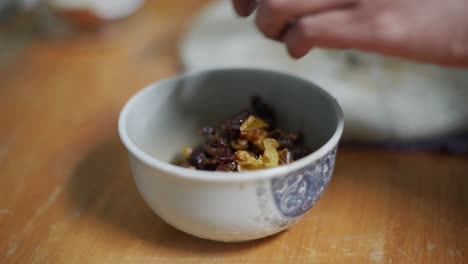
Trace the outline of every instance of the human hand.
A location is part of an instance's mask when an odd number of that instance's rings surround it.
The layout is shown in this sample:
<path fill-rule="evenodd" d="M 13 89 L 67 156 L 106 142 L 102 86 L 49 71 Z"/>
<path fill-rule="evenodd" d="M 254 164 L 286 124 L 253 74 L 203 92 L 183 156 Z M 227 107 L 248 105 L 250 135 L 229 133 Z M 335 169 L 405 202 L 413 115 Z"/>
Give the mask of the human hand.
<path fill-rule="evenodd" d="M 232 0 L 236 12 L 241 16 L 248 16 L 256 10 L 256 23 L 258 28 L 267 37 L 284 42 L 291 56 L 297 58 L 302 57 L 315 47 L 348 49 L 352 48 L 423 61 L 456 66 L 468 66 L 468 1 L 462 0 L 310 0 Z"/>

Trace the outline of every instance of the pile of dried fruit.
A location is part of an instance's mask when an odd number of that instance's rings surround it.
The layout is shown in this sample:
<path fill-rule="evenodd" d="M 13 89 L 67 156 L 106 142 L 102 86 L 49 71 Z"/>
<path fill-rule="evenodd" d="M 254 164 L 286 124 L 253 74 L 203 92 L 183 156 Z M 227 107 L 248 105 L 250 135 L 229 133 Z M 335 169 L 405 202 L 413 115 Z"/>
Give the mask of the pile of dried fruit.
<path fill-rule="evenodd" d="M 251 101 L 251 110 L 245 110 L 230 119 L 224 121 L 216 127 L 205 127 L 200 130 L 205 139 L 205 144 L 192 148 L 187 148 L 182 151 L 183 161 L 177 163 L 178 165 L 189 168 L 201 170 L 218 171 L 225 171 L 229 172 L 254 170 L 275 167 L 284 164 L 290 163 L 307 155 L 311 152 L 309 148 L 304 145 L 301 133 L 287 133 L 275 127 L 276 123 L 276 115 L 273 108 L 261 101 L 260 97 L 253 97 Z"/>

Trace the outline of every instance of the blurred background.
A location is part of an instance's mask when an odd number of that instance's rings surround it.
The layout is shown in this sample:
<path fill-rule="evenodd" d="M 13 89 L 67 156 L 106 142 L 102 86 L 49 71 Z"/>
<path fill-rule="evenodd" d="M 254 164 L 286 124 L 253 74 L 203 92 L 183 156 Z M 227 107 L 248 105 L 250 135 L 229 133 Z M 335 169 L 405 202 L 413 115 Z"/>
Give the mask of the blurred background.
<path fill-rule="evenodd" d="M 61 149 L 63 145 L 78 144 L 78 149 L 74 149 L 78 154 L 84 140 L 91 144 L 116 133 L 116 120 L 122 106 L 129 97 L 143 87 L 159 79 L 173 75 L 179 72 L 181 68 L 177 55 L 177 45 L 192 16 L 208 1 L 139 1 L 135 0 L 111 1 L 18 1 L 0 0 L 0 113 L 2 146 L 26 149 L 34 148 L 50 143 L 49 137 L 55 138 L 54 146 Z M 31 126 L 36 127 L 35 131 L 31 131 Z"/>

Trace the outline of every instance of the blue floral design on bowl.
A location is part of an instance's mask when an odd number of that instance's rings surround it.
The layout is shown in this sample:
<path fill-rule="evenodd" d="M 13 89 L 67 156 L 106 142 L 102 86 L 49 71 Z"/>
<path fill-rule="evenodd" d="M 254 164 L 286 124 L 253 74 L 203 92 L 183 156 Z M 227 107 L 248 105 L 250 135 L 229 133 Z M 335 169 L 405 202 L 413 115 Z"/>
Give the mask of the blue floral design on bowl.
<path fill-rule="evenodd" d="M 321 196 L 324 190 L 331 178 L 333 172 L 337 149 L 335 148 L 321 159 L 306 167 L 291 173 L 284 177 L 275 178 L 271 180 L 271 188 L 275 204 L 277 208 L 283 216 L 291 218 L 299 217 L 312 208 Z"/>

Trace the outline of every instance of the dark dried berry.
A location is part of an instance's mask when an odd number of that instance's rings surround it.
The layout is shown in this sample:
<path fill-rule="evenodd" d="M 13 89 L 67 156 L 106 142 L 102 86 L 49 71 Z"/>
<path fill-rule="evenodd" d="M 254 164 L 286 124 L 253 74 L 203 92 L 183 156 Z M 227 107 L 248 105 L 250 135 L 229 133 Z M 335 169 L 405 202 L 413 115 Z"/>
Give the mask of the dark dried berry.
<path fill-rule="evenodd" d="M 303 145 L 297 145 L 299 146 L 295 146 L 292 150 L 291 153 L 295 161 L 306 156 L 311 153 L 311 150 L 307 147 Z"/>
<path fill-rule="evenodd" d="M 295 144 L 289 140 L 288 140 L 284 138 L 281 138 L 277 140 L 279 143 L 280 144 L 280 148 L 293 149 L 295 146 Z"/>
<path fill-rule="evenodd" d="M 215 159 L 222 163 L 228 162 L 232 162 L 235 161 L 235 155 L 233 154 L 223 154 L 215 156 Z"/>
<path fill-rule="evenodd" d="M 205 154 L 206 152 L 206 155 L 211 156 L 215 156 L 218 150 L 216 148 L 209 145 L 203 145 L 202 147 Z"/>
<path fill-rule="evenodd" d="M 216 171 L 231 172 L 237 171 L 237 164 L 234 162 L 230 162 L 228 163 L 224 163 L 219 165 L 216 169 Z"/>
<path fill-rule="evenodd" d="M 269 137 L 271 137 L 277 140 L 280 144 L 280 148 L 283 148 L 292 149 L 297 145 L 301 144 L 303 139 L 302 134 L 298 132 L 294 133 L 291 133 L 287 134 L 282 131 L 278 129 L 274 129 L 273 131 L 269 132 Z"/>
<path fill-rule="evenodd" d="M 204 169 L 206 161 L 206 155 L 202 152 L 200 148 L 197 148 L 193 150 L 190 156 L 190 164 L 198 169 Z"/>
<path fill-rule="evenodd" d="M 223 136 L 227 138 L 225 139 L 231 140 L 235 138 L 238 138 L 240 134 L 239 130 L 237 129 L 233 126 L 227 126 L 223 131 Z"/>
<path fill-rule="evenodd" d="M 229 147 L 228 140 L 225 138 L 216 137 L 214 138 L 207 143 L 216 148 L 225 148 Z"/>
<path fill-rule="evenodd" d="M 238 137 L 240 133 L 239 129 L 240 125 L 238 125 L 234 122 L 230 120 L 225 122 L 220 126 L 220 136 L 228 140 L 230 140 Z"/>
<path fill-rule="evenodd" d="M 246 110 L 244 110 L 232 118 L 230 119 L 225 120 L 220 126 L 221 131 L 221 136 L 222 136 L 228 140 L 235 139 L 233 138 L 238 138 L 240 135 L 240 127 L 245 120 L 247 119 L 250 114 L 250 112 Z"/>
<path fill-rule="evenodd" d="M 204 148 L 203 149 L 206 154 L 211 157 L 224 156 L 232 155 L 232 150 L 228 147 L 215 147 L 207 145 L 206 145 L 202 147 Z"/>
<path fill-rule="evenodd" d="M 281 130 L 279 129 L 275 129 L 271 131 L 270 131 L 268 135 L 268 137 L 274 138 L 274 139 L 278 140 L 284 137 L 285 137 L 285 133 Z"/>
<path fill-rule="evenodd" d="M 205 162 L 205 169 L 209 170 L 213 170 L 217 168 L 217 166 L 221 163 L 215 158 L 207 158 Z"/>
<path fill-rule="evenodd" d="M 215 136 L 216 132 L 216 129 L 212 127 L 202 127 L 204 128 L 200 129 L 200 133 L 203 135 L 207 137 L 211 137 Z"/>
<path fill-rule="evenodd" d="M 302 142 L 302 138 L 303 138 L 301 133 L 299 132 L 295 132 L 297 133 L 291 133 L 287 134 L 286 139 L 296 144 L 298 144 Z"/>

